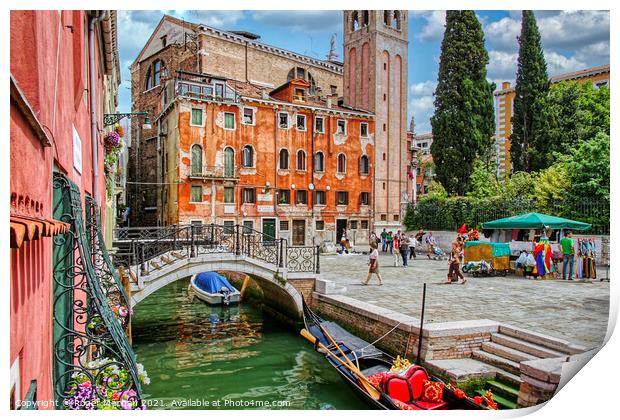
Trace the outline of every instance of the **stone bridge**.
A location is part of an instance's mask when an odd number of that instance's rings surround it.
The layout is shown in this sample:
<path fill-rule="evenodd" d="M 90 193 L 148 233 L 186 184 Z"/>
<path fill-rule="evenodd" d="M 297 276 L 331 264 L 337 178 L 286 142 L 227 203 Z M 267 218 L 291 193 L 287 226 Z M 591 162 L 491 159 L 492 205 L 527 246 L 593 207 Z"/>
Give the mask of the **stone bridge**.
<path fill-rule="evenodd" d="M 228 276 L 235 286 L 241 290 L 243 281 L 247 276 L 259 286 L 265 303 L 285 315 L 296 318 L 302 314 L 302 296 L 310 301 L 320 267 L 318 247 L 290 247 L 285 239 L 269 237 L 259 232 L 239 226 L 224 226 L 216 225 L 186 226 L 180 225 L 155 228 L 124 228 L 116 231 L 114 246 L 118 249 L 114 264 L 124 266 L 129 272 L 131 280 L 131 302 L 133 307 L 154 292 L 174 281 L 207 271 L 216 271 L 241 274 Z"/>

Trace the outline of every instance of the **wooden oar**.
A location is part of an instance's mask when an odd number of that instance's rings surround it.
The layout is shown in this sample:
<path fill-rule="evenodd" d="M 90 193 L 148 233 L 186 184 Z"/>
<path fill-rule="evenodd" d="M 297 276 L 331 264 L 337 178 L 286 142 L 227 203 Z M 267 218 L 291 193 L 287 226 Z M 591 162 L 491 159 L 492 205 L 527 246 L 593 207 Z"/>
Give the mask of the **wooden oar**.
<path fill-rule="evenodd" d="M 329 333 L 326 328 L 325 328 L 320 324 L 318 324 L 319 327 L 321 331 L 335 346 L 340 353 L 344 357 L 347 362 L 348 365 L 352 365 L 354 366 L 352 362 L 344 352 L 343 352 L 338 344 Z"/>
<path fill-rule="evenodd" d="M 375 400 L 379 400 L 381 396 L 381 392 L 373 385 L 367 379 L 362 372 L 353 365 L 349 365 L 345 363 L 337 356 L 326 347 L 315 337 L 311 333 L 305 329 L 302 329 L 300 333 L 306 339 L 319 347 L 323 350 L 329 355 L 338 361 L 341 365 L 346 367 L 359 378 L 362 384 L 370 396 Z"/>

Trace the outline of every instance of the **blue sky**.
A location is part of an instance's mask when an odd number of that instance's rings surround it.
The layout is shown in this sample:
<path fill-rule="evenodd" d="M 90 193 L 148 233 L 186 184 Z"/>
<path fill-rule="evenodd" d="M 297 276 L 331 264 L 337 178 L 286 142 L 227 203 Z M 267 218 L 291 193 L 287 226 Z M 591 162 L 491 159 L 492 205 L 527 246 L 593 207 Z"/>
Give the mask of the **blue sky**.
<path fill-rule="evenodd" d="M 335 33 L 337 37 L 338 52 L 342 60 L 342 11 L 273 11 L 269 10 L 253 11 L 205 11 L 142 11 L 119 11 L 119 43 L 122 77 L 119 110 L 124 111 L 131 109 L 129 64 L 133 61 L 161 18 L 163 13 L 226 30 L 244 30 L 261 35 L 260 41 L 310 56 L 324 59 L 329 49 L 331 36 Z M 536 14 L 547 61 L 549 76 L 609 63 L 610 20 L 609 11 L 541 11 Z M 436 84 L 441 41 L 444 29 L 445 11 L 409 11 L 409 33 L 408 116 L 415 115 L 417 133 L 430 131 L 429 119 L 433 112 L 433 94 Z M 499 85 L 503 81 L 514 82 L 518 48 L 516 37 L 520 32 L 521 11 L 485 11 L 477 12 L 485 33 L 486 45 L 489 52 L 488 79 Z"/>

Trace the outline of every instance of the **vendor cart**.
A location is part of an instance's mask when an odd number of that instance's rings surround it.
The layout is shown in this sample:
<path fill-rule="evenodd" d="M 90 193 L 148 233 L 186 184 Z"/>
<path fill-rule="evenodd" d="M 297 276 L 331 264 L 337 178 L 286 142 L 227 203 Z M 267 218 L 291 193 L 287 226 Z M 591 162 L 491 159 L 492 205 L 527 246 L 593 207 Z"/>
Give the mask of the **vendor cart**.
<path fill-rule="evenodd" d="M 492 276 L 497 275 L 504 276 L 510 271 L 510 266 L 509 262 L 511 254 L 509 244 L 505 243 L 477 241 L 465 241 L 463 272 L 467 272 L 476 275 L 487 275 Z"/>

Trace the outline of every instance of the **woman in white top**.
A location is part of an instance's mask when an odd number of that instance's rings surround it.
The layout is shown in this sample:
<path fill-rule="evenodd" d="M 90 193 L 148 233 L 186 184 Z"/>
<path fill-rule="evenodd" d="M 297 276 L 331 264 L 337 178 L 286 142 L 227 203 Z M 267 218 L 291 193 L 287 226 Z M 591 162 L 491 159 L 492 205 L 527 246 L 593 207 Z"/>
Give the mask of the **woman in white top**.
<path fill-rule="evenodd" d="M 363 285 L 367 285 L 369 282 L 373 273 L 377 275 L 379 281 L 379 285 L 383 284 L 382 278 L 379 272 L 379 254 L 376 246 L 371 246 L 371 251 L 369 255 L 369 270 L 367 278 L 365 282 L 362 282 Z"/>

